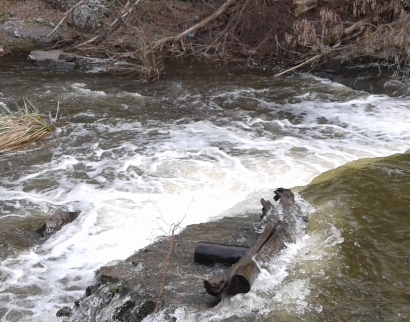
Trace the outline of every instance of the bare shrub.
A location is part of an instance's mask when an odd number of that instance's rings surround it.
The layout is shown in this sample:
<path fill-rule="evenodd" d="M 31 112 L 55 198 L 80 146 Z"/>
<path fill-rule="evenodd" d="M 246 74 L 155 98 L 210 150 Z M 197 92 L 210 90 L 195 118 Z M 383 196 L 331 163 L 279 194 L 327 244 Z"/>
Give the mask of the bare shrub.
<path fill-rule="evenodd" d="M 303 52 L 300 47 L 306 48 L 319 59 L 325 58 L 330 59 L 348 60 L 364 56 L 373 59 L 382 59 L 393 62 L 398 65 L 407 63 L 410 52 L 410 16 L 407 11 L 410 7 L 410 2 L 406 0 L 380 1 L 372 0 L 355 0 L 350 2 L 352 6 L 351 10 L 340 10 L 340 6 L 335 2 L 322 6 L 320 10 L 320 20 L 312 19 L 317 15 L 312 15 L 296 21 L 293 26 L 296 41 L 292 42 L 288 41 L 295 48 Z M 334 11 L 344 12 L 343 19 Z"/>
<path fill-rule="evenodd" d="M 277 59 L 287 64 L 305 66 L 305 61 L 315 64 L 324 59 L 334 59 L 347 60 L 363 56 L 393 60 L 397 63 L 407 62 L 410 50 L 410 20 L 408 12 L 410 8 L 410 0 L 393 0 L 389 1 L 369 0 L 328 1 L 322 2 L 311 1 L 299 17 L 294 14 L 294 0 L 275 1 L 257 0 L 227 0 L 214 7 L 205 2 L 199 1 L 188 2 L 182 1 L 114 0 L 111 4 L 111 13 L 100 22 L 102 26 L 96 35 L 81 35 L 81 43 L 71 48 L 82 52 L 102 55 L 115 64 L 117 71 L 134 71 L 150 79 L 160 77 L 163 57 L 182 57 L 193 56 L 212 60 L 233 61 L 265 60 L 271 58 Z"/>

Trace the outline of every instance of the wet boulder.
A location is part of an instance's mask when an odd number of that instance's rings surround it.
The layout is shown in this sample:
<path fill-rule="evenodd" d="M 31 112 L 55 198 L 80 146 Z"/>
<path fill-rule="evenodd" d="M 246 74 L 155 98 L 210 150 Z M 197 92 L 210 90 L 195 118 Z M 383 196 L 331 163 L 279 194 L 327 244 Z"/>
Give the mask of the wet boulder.
<path fill-rule="evenodd" d="M 80 212 L 80 211 L 69 211 L 65 212 L 58 212 L 51 216 L 47 219 L 37 228 L 36 233 L 42 238 L 46 238 L 50 236 L 52 234 L 59 230 L 65 225 L 72 222 L 79 216 Z"/>
<path fill-rule="evenodd" d="M 52 68 L 50 69 L 71 70 L 76 67 L 76 56 L 71 54 L 65 53 L 59 50 L 41 51 L 43 50 L 35 50 L 30 53 L 28 58 L 32 61 L 37 65 L 41 67 Z"/>
<path fill-rule="evenodd" d="M 56 315 L 57 317 L 70 316 L 72 311 L 72 309 L 70 307 L 66 306 L 57 311 Z"/>

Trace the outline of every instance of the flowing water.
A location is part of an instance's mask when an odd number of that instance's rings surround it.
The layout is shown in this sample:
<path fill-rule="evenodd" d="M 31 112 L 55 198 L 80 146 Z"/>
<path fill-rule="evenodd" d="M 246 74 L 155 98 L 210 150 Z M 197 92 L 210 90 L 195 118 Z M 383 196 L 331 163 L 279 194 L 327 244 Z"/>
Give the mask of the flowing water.
<path fill-rule="evenodd" d="M 132 77 L 103 74 L 89 66 L 78 71 L 64 72 L 37 69 L 24 59 L 0 60 L 0 104 L 10 107 L 25 96 L 35 102 L 44 114 L 55 113 L 59 101 L 61 122 L 50 137 L 21 151 L 0 155 L 0 321 L 57 321 L 54 312 L 82 296 L 86 286 L 92 283 L 95 271 L 99 266 L 127 257 L 169 230 L 170 224 L 182 221 L 181 227 L 217 218 L 259 211 L 259 199 L 273 197 L 272 189 L 283 186 L 298 191 L 298 200 L 311 217 L 308 231 L 263 269 L 250 293 L 234 297 L 205 312 L 191 312 L 189 308 L 179 308 L 173 314 L 181 321 L 407 321 L 410 317 L 410 196 L 410 155 L 404 152 L 410 148 L 410 91 L 405 83 L 386 88 L 385 93 L 371 94 L 307 74 L 300 74 L 274 80 L 272 70 L 251 70 L 238 67 L 177 64 L 168 69 L 166 77 L 154 82 L 139 82 Z M 31 232 L 49 215 L 60 210 L 81 210 L 80 217 L 43 243 L 38 243 Z M 145 319 L 160 321 L 160 314 Z"/>

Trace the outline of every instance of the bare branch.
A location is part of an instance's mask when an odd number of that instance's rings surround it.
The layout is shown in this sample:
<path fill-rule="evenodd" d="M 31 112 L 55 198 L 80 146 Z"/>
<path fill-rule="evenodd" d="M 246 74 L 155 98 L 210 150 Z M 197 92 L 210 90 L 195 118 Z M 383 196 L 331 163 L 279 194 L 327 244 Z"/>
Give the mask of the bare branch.
<path fill-rule="evenodd" d="M 177 42 L 188 35 L 195 32 L 210 22 L 214 20 L 224 13 L 229 7 L 230 6 L 238 0 L 227 0 L 221 7 L 212 14 L 195 25 L 181 33 L 176 36 L 163 38 L 154 43 L 151 49 L 152 50 L 154 50 L 164 45 L 169 42 L 173 42 L 173 43 Z"/>
<path fill-rule="evenodd" d="M 320 59 L 323 55 L 322 53 L 312 57 L 304 62 L 298 65 L 284 71 L 280 73 L 274 75 L 274 77 L 278 77 L 283 75 L 287 73 L 298 69 L 316 60 Z"/>

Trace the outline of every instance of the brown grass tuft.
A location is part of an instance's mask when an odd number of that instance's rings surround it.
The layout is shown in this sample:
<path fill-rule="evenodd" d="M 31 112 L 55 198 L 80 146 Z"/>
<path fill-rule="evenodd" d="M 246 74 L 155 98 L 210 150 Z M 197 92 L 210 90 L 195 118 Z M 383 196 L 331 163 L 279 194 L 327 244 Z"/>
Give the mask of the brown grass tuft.
<path fill-rule="evenodd" d="M 17 105 L 18 111 L 14 113 L 6 107 L 3 107 L 3 115 L 0 115 L 0 153 L 11 151 L 19 148 L 28 143 L 38 140 L 51 132 L 51 126 L 46 123 L 38 112 L 37 107 L 30 101 L 26 98 L 23 98 L 24 108 Z"/>

